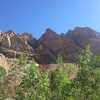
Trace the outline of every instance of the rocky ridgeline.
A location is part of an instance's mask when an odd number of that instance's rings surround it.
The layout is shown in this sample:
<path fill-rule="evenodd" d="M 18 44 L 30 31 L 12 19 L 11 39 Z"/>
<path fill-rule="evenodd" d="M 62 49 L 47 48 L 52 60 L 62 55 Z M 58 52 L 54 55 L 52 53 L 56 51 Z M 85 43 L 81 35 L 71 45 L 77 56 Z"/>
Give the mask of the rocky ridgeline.
<path fill-rule="evenodd" d="M 88 27 L 76 27 L 76 28 L 67 32 L 63 34 L 59 34 L 54 31 L 53 30 L 48 28 L 38 40 L 33 37 L 32 34 L 27 33 L 23 33 L 19 35 L 12 31 L 6 32 L 1 32 L 0 35 L 0 53 L 4 54 L 6 56 L 11 58 L 16 57 L 22 54 L 28 55 L 34 58 L 38 63 L 43 64 L 55 63 L 58 55 L 62 55 L 64 59 L 64 62 L 76 62 L 77 60 L 77 58 L 81 50 L 85 48 L 85 46 L 89 44 L 93 53 L 99 55 L 100 53 L 100 33 Z"/>
<path fill-rule="evenodd" d="M 30 45 L 26 44 L 26 41 L 20 38 L 19 37 L 15 32 L 10 32 L 12 31 L 8 32 L 1 32 L 0 35 L 0 53 L 2 53 L 7 56 L 9 57 L 13 57 L 17 54 L 20 54 L 18 52 L 22 53 L 21 52 L 23 53 L 26 52 L 27 53 L 31 53 L 32 51 L 32 47 Z"/>
<path fill-rule="evenodd" d="M 10 48 L 12 44 L 11 43 L 11 38 L 15 37 L 16 35 L 16 33 L 12 32 L 4 32 L 6 33 L 1 32 L 0 35 L 0 42 L 2 42 L 5 38 L 8 42 L 8 47 Z"/>

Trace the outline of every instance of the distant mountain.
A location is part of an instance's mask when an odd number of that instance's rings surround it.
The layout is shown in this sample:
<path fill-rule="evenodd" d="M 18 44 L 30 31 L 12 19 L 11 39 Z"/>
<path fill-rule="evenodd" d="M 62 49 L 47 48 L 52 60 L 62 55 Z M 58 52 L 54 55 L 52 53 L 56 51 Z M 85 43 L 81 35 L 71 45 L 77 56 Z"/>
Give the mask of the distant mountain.
<path fill-rule="evenodd" d="M 77 50 L 78 52 L 79 48 L 74 42 L 72 39 L 67 39 L 63 37 L 62 37 L 52 30 L 51 29 L 47 29 L 44 34 L 43 34 L 39 40 L 39 44 L 44 45 L 42 46 L 50 50 L 49 51 L 49 52 L 53 53 L 51 54 L 55 56 L 56 59 L 58 55 L 62 55 L 64 57 L 65 61 L 66 62 L 73 61 L 77 60 L 74 58 L 76 58 Z M 46 58 L 52 57 L 51 56 L 51 55 L 47 55 L 47 57 Z M 50 59 L 49 62 L 51 62 Z"/>
<path fill-rule="evenodd" d="M 91 46 L 91 50 L 96 54 L 100 54 L 100 33 L 95 31 L 95 30 L 92 29 L 88 27 L 77 27 L 73 30 L 71 30 L 67 32 L 67 33 L 62 36 L 67 38 L 65 39 L 69 39 L 69 38 L 73 40 L 80 48 L 85 48 L 87 44 L 88 46 L 88 44 Z"/>
<path fill-rule="evenodd" d="M 76 62 L 79 54 L 81 50 L 82 49 L 83 49 L 89 44 L 94 54 L 100 55 L 100 33 L 88 27 L 77 27 L 72 30 L 69 30 L 68 32 L 61 34 L 56 33 L 56 32 L 49 28 L 47 29 L 46 30 L 43 34 L 38 40 L 33 37 L 30 33 L 23 33 L 19 35 L 12 31 L 4 32 L 0 32 L 0 53 L 2 53 L 10 57 L 14 57 L 14 53 L 21 54 L 21 53 L 28 54 L 32 54 L 37 56 L 34 56 L 35 60 L 39 63 L 42 64 L 55 63 L 58 56 L 59 55 L 63 56 L 64 60 L 64 62 Z"/>
<path fill-rule="evenodd" d="M 82 48 L 86 46 L 88 43 L 89 45 L 90 40 L 92 39 L 96 39 L 98 32 L 97 32 L 90 28 L 86 27 L 77 27 L 73 30 L 69 30 L 64 36 L 64 37 L 72 39 L 74 42 Z"/>

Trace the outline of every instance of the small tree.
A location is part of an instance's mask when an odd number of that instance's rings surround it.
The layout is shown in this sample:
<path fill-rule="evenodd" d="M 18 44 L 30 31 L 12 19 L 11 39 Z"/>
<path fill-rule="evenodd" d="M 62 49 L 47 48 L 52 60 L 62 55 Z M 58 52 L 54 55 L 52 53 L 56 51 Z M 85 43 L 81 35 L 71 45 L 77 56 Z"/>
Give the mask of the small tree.
<path fill-rule="evenodd" d="M 48 100 L 47 97 L 48 99 L 49 86 L 48 73 L 44 72 L 44 73 L 40 71 L 41 70 L 37 67 L 40 67 L 36 65 L 38 64 L 33 63 L 31 64 L 29 64 L 26 69 L 26 74 L 21 83 L 17 89 L 17 97 L 16 95 L 17 100 Z"/>
<path fill-rule="evenodd" d="M 91 61 L 93 55 L 90 49 L 90 48 L 89 44 L 84 50 L 83 49 L 81 55 L 79 55 L 79 64 L 81 67 L 84 66 L 82 67 L 90 65 Z"/>
<path fill-rule="evenodd" d="M 58 68 L 50 73 L 50 94 L 51 92 L 50 100 L 71 100 L 68 98 L 73 98 L 70 96 L 71 86 L 71 82 L 68 77 L 67 73 L 65 71 L 64 67 L 63 58 L 60 56 L 59 55 L 57 60 Z"/>
<path fill-rule="evenodd" d="M 93 59 L 95 60 L 94 56 L 93 55 L 90 50 L 90 48 L 88 45 L 87 47 L 83 52 L 82 50 L 82 55 L 80 55 L 80 59 L 79 63 L 80 67 L 78 74 L 75 80 L 74 79 L 74 84 L 73 84 L 74 86 L 73 91 L 75 92 L 73 92 L 75 99 L 76 100 L 80 100 L 78 99 L 85 100 L 98 100 L 100 99 L 100 84 L 99 86 L 100 82 L 99 84 L 100 81 L 97 82 L 97 77 L 99 77 L 95 71 L 96 69 L 95 70 L 93 66 L 94 66 L 96 65 L 91 65 L 93 61 Z M 98 87 L 99 89 L 97 89 Z M 98 90 L 98 94 L 97 92 Z"/>

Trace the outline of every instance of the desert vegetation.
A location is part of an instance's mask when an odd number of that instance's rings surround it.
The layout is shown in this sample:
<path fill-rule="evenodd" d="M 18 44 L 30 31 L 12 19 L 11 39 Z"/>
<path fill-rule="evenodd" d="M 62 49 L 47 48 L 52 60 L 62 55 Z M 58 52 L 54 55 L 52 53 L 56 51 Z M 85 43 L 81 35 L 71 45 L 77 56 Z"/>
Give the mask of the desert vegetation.
<path fill-rule="evenodd" d="M 63 62 L 63 58 L 62 56 L 58 56 L 58 58 L 56 62 L 58 67 L 53 70 L 42 69 L 34 60 L 29 61 L 28 58 L 28 57 L 21 56 L 20 58 L 16 60 L 14 65 L 11 68 L 7 74 L 6 71 L 6 70 L 1 67 L 0 68 L 0 100 L 4 100 L 8 98 L 11 98 L 15 100 L 100 100 L 100 56 L 96 56 L 91 53 L 89 45 L 88 47 L 87 45 L 86 49 L 82 50 L 82 52 L 79 56 L 79 60 L 78 60 L 77 64 L 66 64 Z"/>

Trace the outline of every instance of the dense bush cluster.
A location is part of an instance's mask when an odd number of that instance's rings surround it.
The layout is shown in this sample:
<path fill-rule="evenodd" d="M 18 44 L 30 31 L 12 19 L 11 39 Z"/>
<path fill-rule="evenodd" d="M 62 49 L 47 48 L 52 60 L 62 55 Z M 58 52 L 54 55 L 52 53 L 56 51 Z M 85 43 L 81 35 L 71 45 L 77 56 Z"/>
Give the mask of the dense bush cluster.
<path fill-rule="evenodd" d="M 62 57 L 59 56 L 57 62 L 59 66 L 58 67 L 58 68 L 52 71 L 45 71 L 39 68 L 39 66 L 35 63 L 27 63 L 24 58 L 21 58 L 18 63 L 20 64 L 18 65 L 24 65 L 25 69 L 24 71 L 24 75 L 21 82 L 17 87 L 16 90 L 16 94 L 14 98 L 16 100 L 100 100 L 100 57 L 98 56 L 93 55 L 90 50 L 89 46 L 84 50 L 83 50 L 81 55 L 79 56 L 78 69 L 77 74 L 74 78 L 70 78 L 68 72 L 69 74 L 67 66 L 64 66 L 63 62 Z M 70 66 L 70 70 L 72 68 L 74 68 Z M 73 72 L 75 71 L 74 69 Z"/>

